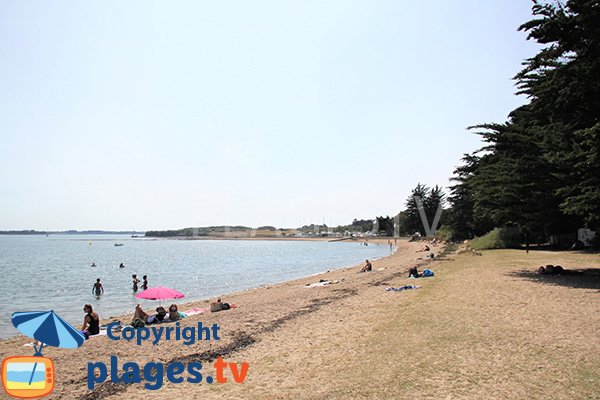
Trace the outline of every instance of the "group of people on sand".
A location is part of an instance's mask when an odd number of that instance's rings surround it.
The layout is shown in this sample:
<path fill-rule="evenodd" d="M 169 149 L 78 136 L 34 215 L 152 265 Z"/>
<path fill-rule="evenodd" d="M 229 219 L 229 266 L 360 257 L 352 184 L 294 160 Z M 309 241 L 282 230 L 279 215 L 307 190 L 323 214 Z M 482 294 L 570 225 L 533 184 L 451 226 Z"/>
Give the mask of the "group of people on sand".
<path fill-rule="evenodd" d="M 160 306 L 156 308 L 156 314 L 150 315 L 143 310 L 139 304 L 137 304 L 134 313 L 131 325 L 135 327 L 140 327 L 148 324 L 177 321 L 187 317 L 187 315 L 179 311 L 177 304 L 171 304 L 167 312 L 164 307 Z M 91 336 L 98 335 L 100 332 L 100 319 L 98 313 L 94 311 L 91 304 L 85 304 L 83 310 L 85 314 L 82 326 L 80 331 L 87 340 Z"/>
<path fill-rule="evenodd" d="M 156 314 L 152 315 L 145 312 L 139 304 L 137 304 L 134 313 L 132 321 L 132 326 L 137 327 L 143 326 L 146 324 L 150 324 L 166 322 L 173 322 L 187 317 L 187 315 L 183 313 L 178 310 L 178 306 L 175 304 L 170 305 L 167 312 L 164 307 L 160 306 L 156 308 Z"/>

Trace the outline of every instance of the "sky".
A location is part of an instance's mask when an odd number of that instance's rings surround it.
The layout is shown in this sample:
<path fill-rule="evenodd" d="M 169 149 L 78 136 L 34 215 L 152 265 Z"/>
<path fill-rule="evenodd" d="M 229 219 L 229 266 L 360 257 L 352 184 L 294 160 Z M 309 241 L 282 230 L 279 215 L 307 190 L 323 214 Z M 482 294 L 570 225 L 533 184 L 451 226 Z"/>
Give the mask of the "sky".
<path fill-rule="evenodd" d="M 480 123 L 505 121 L 509 112 L 528 99 L 516 96 L 513 79 L 524 59 L 535 54 L 538 47 L 516 28 L 532 17 L 529 0 L 340 1 L 105 1 L 97 2 L 0 0 L 0 230 L 17 229 L 59 230 L 74 229 L 143 230 L 218 225 L 297 227 L 315 222 L 337 225 L 399 212 L 416 183 L 446 186 L 461 157 L 483 145 L 466 127 Z"/>

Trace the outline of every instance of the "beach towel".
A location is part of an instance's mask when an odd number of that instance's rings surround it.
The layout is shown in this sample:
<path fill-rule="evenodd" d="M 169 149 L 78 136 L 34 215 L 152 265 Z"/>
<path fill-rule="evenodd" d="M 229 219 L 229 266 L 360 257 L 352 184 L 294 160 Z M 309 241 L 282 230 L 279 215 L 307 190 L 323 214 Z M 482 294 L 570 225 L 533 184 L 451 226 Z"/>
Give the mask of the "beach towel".
<path fill-rule="evenodd" d="M 393 291 L 397 292 L 398 291 L 402 291 L 412 289 L 416 289 L 421 288 L 421 286 L 407 285 L 405 286 L 399 287 L 397 288 L 391 287 L 384 289 L 387 291 Z"/>
<path fill-rule="evenodd" d="M 337 280 L 320 280 L 319 282 L 308 284 L 307 284 L 303 287 L 308 288 L 319 287 L 326 286 L 339 283 L 339 281 Z"/>
<path fill-rule="evenodd" d="M 187 316 L 191 316 L 201 314 L 206 312 L 209 311 L 209 308 L 192 308 L 184 312 Z"/>

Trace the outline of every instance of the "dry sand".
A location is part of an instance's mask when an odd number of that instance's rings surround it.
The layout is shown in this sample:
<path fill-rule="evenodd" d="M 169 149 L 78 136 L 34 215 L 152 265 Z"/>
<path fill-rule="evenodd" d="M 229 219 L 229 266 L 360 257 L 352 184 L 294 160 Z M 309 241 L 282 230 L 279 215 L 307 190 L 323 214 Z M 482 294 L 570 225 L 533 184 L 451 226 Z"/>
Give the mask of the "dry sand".
<path fill-rule="evenodd" d="M 412 398 L 532 399 L 597 399 L 600 392 L 600 275 L 590 268 L 600 268 L 599 255 L 544 252 L 490 251 L 481 256 L 451 255 L 427 265 L 436 272 L 436 277 L 416 280 L 406 278 L 406 270 L 424 253 L 414 253 L 422 244 L 402 241 L 396 254 L 373 263 L 374 273 L 356 274 L 359 266 L 225 296 L 224 301 L 239 304 L 237 309 L 191 317 L 185 320 L 185 326 L 219 323 L 222 339 L 185 346 L 179 341 L 162 342 L 157 346 L 112 341 L 105 337 L 94 337 L 78 350 L 47 349 L 43 354 L 55 360 L 57 385 L 51 398 L 130 399 L 235 399 Z M 248 362 L 250 366 L 245 384 L 165 383 L 161 390 L 147 391 L 142 384 L 126 385 L 101 384 L 92 392 L 87 390 L 87 362 L 108 361 L 111 355 L 118 355 L 120 365 L 131 360 L 143 366 L 146 362 L 199 361 L 204 363 L 204 373 L 213 373 L 212 361 L 220 354 L 228 361 Z M 520 271 L 531 271 L 546 263 L 560 264 L 567 268 L 588 268 L 584 276 L 539 277 Z M 20 337 L 0 342 L 0 357 L 32 354 L 32 348 L 22 346 L 28 339 Z M 385 292 L 384 287 L 420 284 L 422 289 L 399 292 Z M 339 280 L 338 284 L 311 288 L 304 287 L 321 279 Z M 189 305 L 206 307 L 208 303 L 201 302 Z"/>

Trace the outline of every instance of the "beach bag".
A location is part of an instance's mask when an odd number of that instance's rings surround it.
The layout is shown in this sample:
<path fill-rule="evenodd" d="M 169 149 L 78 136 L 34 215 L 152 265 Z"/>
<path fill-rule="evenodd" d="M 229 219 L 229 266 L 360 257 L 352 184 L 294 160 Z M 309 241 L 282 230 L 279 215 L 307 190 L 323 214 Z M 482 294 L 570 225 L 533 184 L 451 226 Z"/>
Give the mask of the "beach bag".
<path fill-rule="evenodd" d="M 423 277 L 430 277 L 434 276 L 434 275 L 433 271 L 429 270 L 430 269 L 425 269 L 422 274 Z"/>
<path fill-rule="evenodd" d="M 134 318 L 132 321 L 131 326 L 135 328 L 145 327 L 145 323 L 142 319 L 136 318 Z"/>

